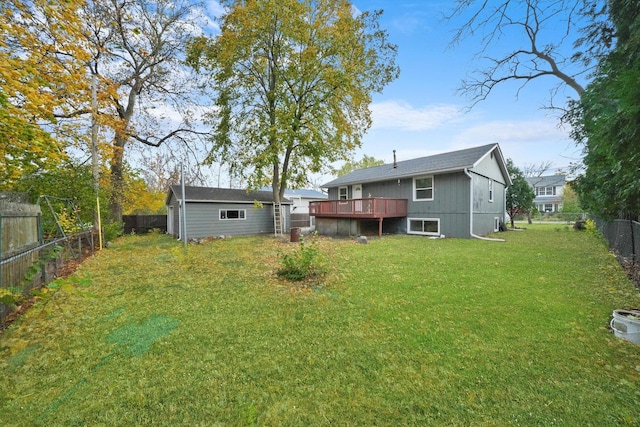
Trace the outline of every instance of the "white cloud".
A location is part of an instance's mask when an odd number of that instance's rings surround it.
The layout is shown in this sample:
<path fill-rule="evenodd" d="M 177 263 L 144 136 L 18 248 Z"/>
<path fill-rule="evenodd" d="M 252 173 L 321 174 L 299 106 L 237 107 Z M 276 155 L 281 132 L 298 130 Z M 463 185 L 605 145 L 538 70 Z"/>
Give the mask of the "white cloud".
<path fill-rule="evenodd" d="M 517 166 L 521 167 L 528 164 L 538 164 L 550 162 L 557 167 L 565 167 L 571 162 L 577 161 L 580 156 L 579 151 L 569 136 L 567 130 L 560 128 L 554 120 L 495 120 L 467 128 L 453 137 L 454 146 L 462 148 L 492 143 L 499 143 L 505 156 L 512 159 Z"/>
<path fill-rule="evenodd" d="M 436 105 L 417 108 L 405 102 L 392 100 L 371 104 L 373 123 L 373 128 L 382 129 L 399 129 L 409 131 L 421 131 L 435 128 L 444 124 L 460 120 L 463 114 L 459 108 L 453 105 Z"/>
<path fill-rule="evenodd" d="M 220 33 L 220 28 L 217 19 L 223 15 L 225 11 L 224 7 L 216 0 L 210 0 L 205 2 L 203 13 L 202 21 L 202 27 L 210 32 L 206 35 L 210 36 L 216 34 Z"/>
<path fill-rule="evenodd" d="M 210 0 L 206 2 L 205 7 L 210 16 L 215 17 L 221 17 L 224 12 L 225 11 L 223 6 L 216 0 Z"/>
<path fill-rule="evenodd" d="M 456 136 L 456 142 L 461 143 L 465 145 L 469 143 L 478 144 L 492 143 L 497 142 L 501 144 L 520 143 L 536 143 L 542 141 L 556 140 L 557 141 L 565 141 L 569 138 L 565 130 L 558 127 L 556 123 L 551 120 L 535 120 L 531 121 L 521 120 L 508 121 L 502 120 L 495 120 L 470 127 Z"/>

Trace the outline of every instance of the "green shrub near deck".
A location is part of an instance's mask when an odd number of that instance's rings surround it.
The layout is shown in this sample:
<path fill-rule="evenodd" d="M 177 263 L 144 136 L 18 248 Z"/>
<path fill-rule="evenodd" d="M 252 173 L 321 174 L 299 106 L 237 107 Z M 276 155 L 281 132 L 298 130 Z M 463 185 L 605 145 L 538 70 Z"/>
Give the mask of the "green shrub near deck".
<path fill-rule="evenodd" d="M 327 275 L 310 286 L 277 278 L 282 253 L 294 252 L 297 245 L 267 237 L 223 239 L 182 249 L 181 243 L 162 235 L 130 236 L 84 263 L 71 279 L 56 282 L 49 296 L 0 336 L 0 417 L 3 425 L 552 425 L 638 425 L 640 421 L 640 347 L 615 337 L 607 328 L 613 308 L 640 307 L 640 297 L 598 237 L 566 228 L 541 225 L 522 232 L 501 233 L 506 243 L 390 235 L 361 246 L 349 240 L 319 239 L 318 246 L 326 261 Z"/>

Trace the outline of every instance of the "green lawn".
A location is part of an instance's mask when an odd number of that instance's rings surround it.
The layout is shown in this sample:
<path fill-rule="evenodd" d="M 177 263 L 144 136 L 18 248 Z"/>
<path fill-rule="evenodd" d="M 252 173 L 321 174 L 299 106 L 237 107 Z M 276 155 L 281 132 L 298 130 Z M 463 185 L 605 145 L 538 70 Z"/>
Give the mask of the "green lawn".
<path fill-rule="evenodd" d="M 559 225 L 533 225 L 527 231 L 502 233 L 506 243 L 390 235 L 363 245 L 347 240 L 320 239 L 329 272 L 322 283 L 297 285 L 276 278 L 280 254 L 296 249 L 296 245 L 269 237 L 232 238 L 184 248 L 166 236 L 129 236 L 85 262 L 71 278 L 53 283 L 51 294 L 0 336 L 0 424 L 5 425 L 315 425 L 574 425 L 579 426 L 640 425 L 640 347 L 617 338 L 607 329 L 613 309 L 640 307 L 640 297 L 604 244 L 594 236 Z"/>

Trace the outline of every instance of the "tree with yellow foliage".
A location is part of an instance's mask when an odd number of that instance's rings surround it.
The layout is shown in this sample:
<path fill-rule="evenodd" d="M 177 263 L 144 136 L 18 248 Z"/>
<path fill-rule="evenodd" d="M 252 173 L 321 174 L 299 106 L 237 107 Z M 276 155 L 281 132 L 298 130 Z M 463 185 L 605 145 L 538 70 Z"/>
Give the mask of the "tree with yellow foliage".
<path fill-rule="evenodd" d="M 0 159 L 0 187 L 6 189 L 22 175 L 44 168 L 54 168 L 66 158 L 66 149 L 69 143 L 78 143 L 83 137 L 77 130 L 80 123 L 59 118 L 76 116 L 88 100 L 89 86 L 86 69 L 91 54 L 83 48 L 83 25 L 79 11 L 84 2 L 80 0 L 4 0 L 0 5 Z"/>

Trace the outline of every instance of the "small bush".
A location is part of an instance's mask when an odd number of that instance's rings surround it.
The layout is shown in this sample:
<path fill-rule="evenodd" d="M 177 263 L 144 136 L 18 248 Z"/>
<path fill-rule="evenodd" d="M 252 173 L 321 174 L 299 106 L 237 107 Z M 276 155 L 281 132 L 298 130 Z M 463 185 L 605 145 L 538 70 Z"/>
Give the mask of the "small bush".
<path fill-rule="evenodd" d="M 124 224 L 123 222 L 111 222 L 103 225 L 103 238 L 105 242 L 112 241 L 123 234 Z"/>
<path fill-rule="evenodd" d="M 299 281 L 309 278 L 322 276 L 325 272 L 325 268 L 321 261 L 320 251 L 315 236 L 312 238 L 311 243 L 307 244 L 301 235 L 299 246 L 295 252 L 282 255 L 281 268 L 277 271 L 277 275 L 288 280 Z"/>
<path fill-rule="evenodd" d="M 598 234 L 598 231 L 597 226 L 595 221 L 591 219 L 587 219 L 585 222 L 585 230 L 590 234 Z"/>

